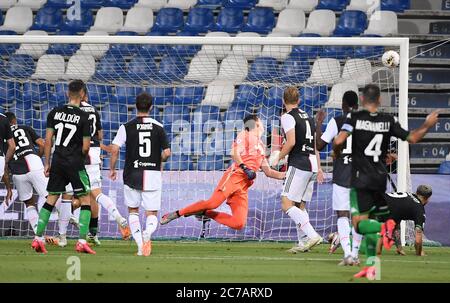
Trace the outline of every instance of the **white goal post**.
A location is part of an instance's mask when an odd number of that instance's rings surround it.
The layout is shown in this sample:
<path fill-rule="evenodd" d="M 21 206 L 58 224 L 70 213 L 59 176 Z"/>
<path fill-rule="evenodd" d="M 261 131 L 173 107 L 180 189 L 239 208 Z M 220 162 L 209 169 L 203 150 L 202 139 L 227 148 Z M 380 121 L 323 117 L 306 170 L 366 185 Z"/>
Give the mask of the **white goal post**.
<path fill-rule="evenodd" d="M 398 113 L 399 122 L 404 128 L 408 128 L 408 95 L 409 61 L 409 38 L 340 37 L 235 37 L 209 37 L 197 36 L 193 37 L 179 36 L 62 36 L 55 35 L 51 36 L 6 36 L 0 36 L 0 45 L 7 44 L 35 45 L 66 44 L 99 45 L 125 44 L 132 45 L 193 45 L 202 46 L 206 45 L 221 46 L 237 46 L 241 45 L 252 46 L 265 46 L 282 47 L 309 46 L 318 46 L 322 47 L 333 46 L 346 46 L 350 47 L 361 46 L 383 46 L 385 50 L 392 49 L 398 51 L 400 55 L 400 66 L 392 72 L 395 83 L 390 93 L 398 95 L 398 108 L 392 111 Z M 399 191 L 410 191 L 409 154 L 408 142 L 398 142 L 397 187 Z M 371 58 L 374 67 L 387 70 L 387 68 L 382 66 L 381 56 Z M 0 74 L 0 79 L 8 79 L 7 74 Z M 403 232 L 402 242 L 405 243 L 405 233 Z M 260 85 L 271 85 L 266 83 L 259 81 Z M 117 80 L 115 84 L 120 84 L 120 80 Z M 304 85 L 298 82 L 298 86 Z"/>

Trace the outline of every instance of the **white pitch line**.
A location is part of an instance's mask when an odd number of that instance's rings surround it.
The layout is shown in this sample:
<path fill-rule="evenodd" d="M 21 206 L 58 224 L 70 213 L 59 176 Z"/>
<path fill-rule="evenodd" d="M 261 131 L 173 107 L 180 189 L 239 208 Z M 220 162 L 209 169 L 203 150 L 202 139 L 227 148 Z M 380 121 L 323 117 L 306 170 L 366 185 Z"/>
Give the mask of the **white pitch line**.
<path fill-rule="evenodd" d="M 328 261 L 337 262 L 342 259 L 313 258 L 280 257 L 272 257 L 250 256 L 223 256 L 211 257 L 189 256 L 163 256 L 153 255 L 149 258 L 156 259 L 167 259 L 190 260 L 238 260 L 246 261 L 250 260 L 271 261 Z M 411 260 L 389 259 L 383 259 L 382 257 L 381 262 L 411 263 L 432 264 L 450 264 L 450 262 L 446 261 L 435 261 L 419 260 L 415 261 Z M 91 258 L 122 258 L 126 257 L 135 258 L 135 256 L 131 255 L 96 255 Z M 55 254 L 53 255 L 50 251 L 49 257 L 55 256 L 56 257 L 68 256 L 72 254 Z M 16 254 L 0 254 L 0 256 L 4 256 L 7 257 L 12 256 L 16 257 L 21 256 Z M 21 255 L 24 256 L 31 256 L 29 255 Z"/>

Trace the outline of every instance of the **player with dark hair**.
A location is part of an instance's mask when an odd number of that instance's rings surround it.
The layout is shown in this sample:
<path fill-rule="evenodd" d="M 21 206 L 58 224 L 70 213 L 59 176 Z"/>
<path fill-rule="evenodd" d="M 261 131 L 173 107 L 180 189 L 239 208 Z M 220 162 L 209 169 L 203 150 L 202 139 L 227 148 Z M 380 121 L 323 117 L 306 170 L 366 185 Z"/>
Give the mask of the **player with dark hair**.
<path fill-rule="evenodd" d="M 330 253 L 334 252 L 338 247 L 337 243 L 341 243 L 344 253 L 343 261 L 338 265 L 348 265 L 359 264 L 358 254 L 362 236 L 357 233 L 354 228 L 351 231 L 350 214 L 350 190 L 351 186 L 352 138 L 350 135 L 346 141 L 346 145 L 339 157 L 335 157 L 333 163 L 333 191 L 332 200 L 333 209 L 337 214 L 337 223 L 338 241 L 333 242 L 330 248 Z M 327 125 L 325 132 L 323 134 L 321 126 L 325 117 L 325 111 L 319 111 L 316 117 L 316 123 L 318 127 L 316 128 L 317 150 L 323 150 L 327 144 L 332 143 L 333 139 L 338 135 L 345 121 L 348 114 L 358 109 L 358 96 L 356 92 L 352 91 L 348 91 L 344 93 L 342 100 L 342 108 L 343 114 L 330 119 Z M 350 244 L 350 235 L 353 237 Z"/>
<path fill-rule="evenodd" d="M 304 233 L 308 239 L 304 244 L 300 242 L 288 251 L 292 253 L 306 252 L 323 241 L 322 237 L 316 232 L 310 221 L 306 207 L 306 203 L 311 201 L 315 182 L 316 180 L 321 184 L 323 180 L 323 172 L 321 168 L 320 157 L 316 148 L 315 131 L 315 124 L 313 119 L 304 111 L 298 107 L 300 102 L 298 89 L 292 86 L 285 89 L 283 96 L 283 101 L 286 111 L 281 117 L 281 124 L 286 140 L 282 148 L 277 157 L 271 161 L 270 165 L 275 166 L 288 155 L 288 167 L 281 197 L 282 210 L 294 221 L 297 228 L 298 237 Z"/>
<path fill-rule="evenodd" d="M 47 195 L 47 179 L 44 173 L 44 167 L 41 158 L 44 151 L 44 141 L 31 127 L 23 125 L 18 125 L 15 113 L 8 112 L 4 114 L 8 119 L 14 139 L 16 145 L 16 149 L 13 158 L 9 163 L 9 168 L 12 175 L 13 181 L 18 193 L 18 199 L 26 204 L 26 215 L 35 234 L 36 232 L 39 217 L 37 209 L 36 202 L 33 198 L 33 190 L 35 190 L 39 196 L 45 198 Z M 36 153 L 35 146 L 38 146 L 39 150 Z"/>
<path fill-rule="evenodd" d="M 0 113 L 0 178 L 5 184 L 7 192 L 6 196 L 4 201 L 7 206 L 12 197 L 12 187 L 9 178 L 8 162 L 12 159 L 16 146 L 14 140 L 13 135 L 11 131 L 9 122 L 7 118 L 4 114 Z M 6 142 L 7 150 L 4 150 L 5 146 L 4 142 Z"/>
<path fill-rule="evenodd" d="M 256 172 L 261 168 L 267 177 L 283 180 L 286 173 L 276 171 L 270 168 L 265 157 L 265 147 L 261 141 L 261 137 L 264 131 L 264 128 L 260 119 L 255 115 L 249 115 L 244 118 L 244 130 L 240 132 L 232 146 L 231 156 L 234 162 L 227 170 L 219 182 L 211 197 L 207 200 L 202 200 L 170 213 L 164 215 L 161 220 L 161 224 L 166 224 L 182 216 L 199 215 L 203 215 L 231 228 L 238 230 L 243 229 L 247 221 L 248 207 L 248 190 L 253 183 L 256 176 Z M 231 209 L 232 215 L 222 212 L 218 212 L 214 210 L 226 201 Z"/>
<path fill-rule="evenodd" d="M 79 238 L 75 247 L 77 252 L 83 252 L 91 254 L 95 254 L 86 241 L 89 225 L 91 215 L 89 194 L 90 190 L 90 185 L 89 178 L 85 169 L 84 164 L 85 159 L 88 154 L 90 146 L 90 125 L 87 114 L 79 108 L 83 97 L 83 82 L 78 79 L 69 83 L 69 103 L 65 105 L 54 108 L 47 116 L 47 126 L 44 150 L 45 158 L 44 170 L 49 179 L 47 187 L 48 195 L 47 200 L 40 211 L 39 216 L 39 220 L 35 238 L 32 243 L 32 248 L 37 252 L 42 253 L 46 253 L 45 242 L 43 236 L 44 231 L 48 223 L 52 211 L 61 194 L 66 193 L 66 185 L 71 184 L 73 190 L 74 196 L 80 200 L 81 206 L 79 221 L 80 226 L 79 231 Z M 51 151 L 54 138 L 55 149 L 50 163 Z"/>
<path fill-rule="evenodd" d="M 383 236 L 383 246 L 389 250 L 394 243 L 393 234 L 396 224 L 394 220 L 390 219 L 383 223 L 373 219 L 369 219 L 369 215 L 375 216 L 390 213 L 383 197 L 386 190 L 387 181 L 386 158 L 391 137 L 395 137 L 413 143 L 417 143 L 423 138 L 430 128 L 436 124 L 438 120 L 439 111 L 435 111 L 428 116 L 422 126 L 410 132 L 402 128 L 396 118 L 390 114 L 380 113 L 378 109 L 380 105 L 380 88 L 376 85 L 370 84 L 364 87 L 362 100 L 363 110 L 355 113 L 349 113 L 340 133 L 334 140 L 334 151 L 336 156 L 340 156 L 342 146 L 350 135 L 352 135 L 352 181 L 350 195 L 352 222 L 357 232 L 363 235 L 366 239 L 366 254 L 368 258 L 365 267 L 355 277 L 375 276 L 374 258 L 376 254 L 376 248 L 379 232 Z"/>
<path fill-rule="evenodd" d="M 80 108 L 87 113 L 90 124 L 91 138 L 91 146 L 87 157 L 85 163 L 86 170 L 90 180 L 91 186 L 91 193 L 90 191 L 92 213 L 87 238 L 88 242 L 93 244 L 100 245 L 97 233 L 98 225 L 98 204 L 100 204 L 117 223 L 122 236 L 126 241 L 130 236 L 130 230 L 126 219 L 122 216 L 114 203 L 109 196 L 102 193 L 101 186 L 101 168 L 100 170 L 101 161 L 100 156 L 103 137 L 103 132 L 100 115 L 96 108 L 88 103 L 87 89 L 83 82 L 83 96 Z"/>
<path fill-rule="evenodd" d="M 397 253 L 401 255 L 406 255 L 401 244 L 400 237 L 400 222 L 403 220 L 410 220 L 414 222 L 415 228 L 415 251 L 417 256 L 424 256 L 423 247 L 423 234 L 426 218 L 425 211 L 425 207 L 429 202 L 430 198 L 432 195 L 432 187 L 428 185 L 419 185 L 415 193 L 388 193 L 384 194 L 384 199 L 389 209 L 390 213 L 387 217 L 393 219 L 396 223 L 396 227 L 394 233 L 394 238 L 397 249 Z M 381 253 L 381 244 L 379 247 Z"/>
<path fill-rule="evenodd" d="M 168 140 L 162 124 L 149 116 L 149 112 L 152 107 L 152 96 L 147 93 L 141 93 L 136 98 L 137 117 L 120 126 L 116 136 L 113 141 L 111 146 L 110 177 L 113 181 L 117 179 L 116 163 L 117 163 L 120 148 L 125 145 L 126 152 L 125 159 L 125 165 L 123 173 L 124 191 L 125 202 L 129 210 L 129 226 L 134 239 L 137 243 L 138 249 L 137 255 L 149 256 L 151 253 L 151 236 L 156 229 L 158 224 L 157 213 L 161 207 L 162 176 L 161 171 L 161 164 L 168 159 L 171 153 Z M 145 210 L 146 218 L 145 230 L 143 232 L 139 218 L 139 207 L 142 205 Z"/>

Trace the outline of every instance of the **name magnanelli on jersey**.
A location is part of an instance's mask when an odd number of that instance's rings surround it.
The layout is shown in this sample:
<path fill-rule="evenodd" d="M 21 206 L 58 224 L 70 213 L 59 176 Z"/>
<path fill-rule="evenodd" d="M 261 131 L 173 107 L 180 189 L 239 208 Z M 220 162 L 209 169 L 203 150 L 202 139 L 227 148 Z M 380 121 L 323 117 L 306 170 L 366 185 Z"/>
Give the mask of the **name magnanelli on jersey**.
<path fill-rule="evenodd" d="M 379 133 L 380 132 L 389 132 L 390 130 L 390 122 L 374 122 L 362 120 L 358 120 L 356 123 L 355 129 Z"/>

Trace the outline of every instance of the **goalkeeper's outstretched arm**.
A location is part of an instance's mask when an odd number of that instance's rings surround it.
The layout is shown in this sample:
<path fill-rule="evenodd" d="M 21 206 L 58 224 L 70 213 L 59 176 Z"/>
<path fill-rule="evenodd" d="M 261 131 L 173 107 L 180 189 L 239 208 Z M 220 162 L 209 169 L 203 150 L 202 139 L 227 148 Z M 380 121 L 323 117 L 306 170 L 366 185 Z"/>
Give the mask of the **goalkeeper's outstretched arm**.
<path fill-rule="evenodd" d="M 276 179 L 281 180 L 282 180 L 285 178 L 286 172 L 280 172 L 275 170 L 270 167 L 268 162 L 267 159 L 264 159 L 261 168 L 263 172 L 264 172 L 267 177 Z"/>

